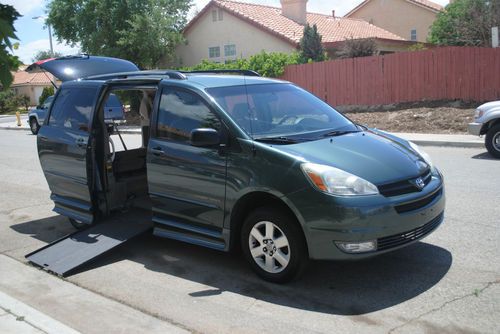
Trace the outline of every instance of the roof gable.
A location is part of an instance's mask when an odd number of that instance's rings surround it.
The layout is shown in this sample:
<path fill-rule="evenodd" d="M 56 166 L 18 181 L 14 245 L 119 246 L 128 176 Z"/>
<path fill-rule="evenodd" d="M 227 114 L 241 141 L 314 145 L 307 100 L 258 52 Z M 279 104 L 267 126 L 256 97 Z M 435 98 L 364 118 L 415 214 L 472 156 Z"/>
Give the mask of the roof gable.
<path fill-rule="evenodd" d="M 304 26 L 282 15 L 281 8 L 263 5 L 253 4 L 227 0 L 212 0 L 192 19 L 184 29 L 185 34 L 195 25 L 198 20 L 210 10 L 214 8 L 220 8 L 226 11 L 240 19 L 289 43 L 297 46 L 303 35 Z M 311 25 L 317 24 L 318 32 L 323 36 L 322 43 L 331 43 L 343 41 L 350 38 L 374 38 L 401 41 L 405 39 L 397 35 L 362 20 L 347 18 L 335 17 L 327 15 L 314 13 L 307 13 L 307 22 Z"/>
<path fill-rule="evenodd" d="M 428 0 L 401 0 L 431 11 L 436 13 L 442 10 L 443 10 L 444 7 L 438 4 Z M 346 14 L 345 13 L 344 17 L 348 17 L 363 7 L 368 3 L 372 1 L 373 0 L 365 0 Z"/>
<path fill-rule="evenodd" d="M 30 73 L 21 70 L 16 72 L 12 72 L 13 78 L 12 86 L 35 85 L 51 85 L 51 80 L 55 82 L 55 80 L 52 74 L 46 72 Z"/>

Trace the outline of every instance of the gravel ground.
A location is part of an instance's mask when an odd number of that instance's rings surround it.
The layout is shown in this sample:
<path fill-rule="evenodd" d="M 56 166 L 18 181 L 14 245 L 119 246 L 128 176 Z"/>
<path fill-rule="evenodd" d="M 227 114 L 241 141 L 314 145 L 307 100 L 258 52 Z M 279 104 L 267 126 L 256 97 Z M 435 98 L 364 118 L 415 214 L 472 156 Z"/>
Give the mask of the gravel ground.
<path fill-rule="evenodd" d="M 465 109 L 449 107 L 426 108 L 416 108 L 393 111 L 363 112 L 346 112 L 345 115 L 354 121 L 371 127 L 393 132 L 427 133 L 446 134 L 462 134 L 467 133 L 467 124 L 473 120 L 474 109 Z"/>

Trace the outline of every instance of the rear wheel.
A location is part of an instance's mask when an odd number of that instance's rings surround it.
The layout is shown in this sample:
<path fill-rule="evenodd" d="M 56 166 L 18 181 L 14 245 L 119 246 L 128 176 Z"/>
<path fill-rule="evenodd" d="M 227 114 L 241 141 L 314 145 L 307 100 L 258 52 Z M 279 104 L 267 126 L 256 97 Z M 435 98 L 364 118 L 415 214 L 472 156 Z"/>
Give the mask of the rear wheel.
<path fill-rule="evenodd" d="M 485 141 L 485 145 L 489 153 L 496 158 L 500 158 L 500 124 L 497 124 L 489 129 L 486 135 Z"/>
<path fill-rule="evenodd" d="M 40 128 L 40 125 L 38 123 L 36 118 L 32 117 L 31 119 L 30 117 L 29 123 L 31 132 L 35 135 L 37 134 Z"/>
<path fill-rule="evenodd" d="M 302 272 L 306 265 L 308 260 L 308 256 L 306 244 L 300 227 L 293 216 L 284 211 L 271 208 L 259 208 L 251 213 L 244 222 L 242 229 L 241 242 L 244 255 L 254 271 L 265 280 L 277 283 L 285 283 L 295 278 Z"/>

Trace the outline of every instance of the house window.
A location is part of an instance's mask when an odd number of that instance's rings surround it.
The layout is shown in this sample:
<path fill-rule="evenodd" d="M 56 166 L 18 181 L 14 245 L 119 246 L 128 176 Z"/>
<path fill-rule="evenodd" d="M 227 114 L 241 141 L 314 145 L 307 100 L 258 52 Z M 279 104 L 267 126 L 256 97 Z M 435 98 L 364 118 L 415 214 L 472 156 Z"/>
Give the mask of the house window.
<path fill-rule="evenodd" d="M 417 41 L 417 31 L 416 29 L 412 29 L 410 35 L 410 40 L 413 41 Z"/>
<path fill-rule="evenodd" d="M 218 13 L 217 15 L 217 10 L 212 10 L 212 21 L 215 22 L 217 21 Z"/>
<path fill-rule="evenodd" d="M 232 45 L 225 45 L 224 48 L 224 56 L 227 57 L 236 56 L 236 48 L 235 44 L 230 44 Z"/>
<path fill-rule="evenodd" d="M 216 58 L 220 57 L 220 47 L 216 46 L 218 47 L 209 47 L 209 58 Z"/>
<path fill-rule="evenodd" d="M 218 11 L 218 20 L 221 21 L 223 20 L 223 11 L 224 10 L 220 9 Z"/>

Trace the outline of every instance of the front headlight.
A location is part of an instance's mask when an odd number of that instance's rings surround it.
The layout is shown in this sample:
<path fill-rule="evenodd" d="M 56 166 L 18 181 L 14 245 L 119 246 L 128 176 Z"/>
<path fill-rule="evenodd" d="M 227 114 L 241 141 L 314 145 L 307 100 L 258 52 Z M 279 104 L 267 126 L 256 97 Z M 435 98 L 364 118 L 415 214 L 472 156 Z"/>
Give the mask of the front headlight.
<path fill-rule="evenodd" d="M 477 119 L 481 118 L 484 114 L 484 111 L 479 109 L 476 109 L 475 111 L 474 118 Z"/>
<path fill-rule="evenodd" d="M 344 196 L 353 196 L 374 195 L 379 193 L 377 187 L 371 183 L 357 176 L 334 167 L 311 163 L 304 163 L 300 166 L 306 176 L 315 187 L 319 190 L 330 194 Z"/>

